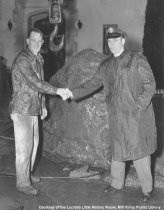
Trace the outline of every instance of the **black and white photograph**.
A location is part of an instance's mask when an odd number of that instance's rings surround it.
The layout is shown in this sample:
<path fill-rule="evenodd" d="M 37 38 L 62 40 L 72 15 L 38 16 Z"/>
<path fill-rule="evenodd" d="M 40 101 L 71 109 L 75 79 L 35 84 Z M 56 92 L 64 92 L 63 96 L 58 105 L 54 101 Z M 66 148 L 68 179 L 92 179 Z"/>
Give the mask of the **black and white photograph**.
<path fill-rule="evenodd" d="M 164 0 L 0 0 L 0 210 L 164 210 L 164 52 Z"/>

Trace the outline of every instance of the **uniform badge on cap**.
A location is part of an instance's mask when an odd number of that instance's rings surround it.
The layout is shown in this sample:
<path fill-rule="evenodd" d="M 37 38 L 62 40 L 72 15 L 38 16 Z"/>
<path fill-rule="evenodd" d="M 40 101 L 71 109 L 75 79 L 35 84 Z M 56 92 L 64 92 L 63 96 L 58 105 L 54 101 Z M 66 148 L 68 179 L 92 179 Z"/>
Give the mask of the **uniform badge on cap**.
<path fill-rule="evenodd" d="M 114 31 L 115 30 L 111 27 L 109 28 L 108 29 L 108 33 L 113 33 Z"/>

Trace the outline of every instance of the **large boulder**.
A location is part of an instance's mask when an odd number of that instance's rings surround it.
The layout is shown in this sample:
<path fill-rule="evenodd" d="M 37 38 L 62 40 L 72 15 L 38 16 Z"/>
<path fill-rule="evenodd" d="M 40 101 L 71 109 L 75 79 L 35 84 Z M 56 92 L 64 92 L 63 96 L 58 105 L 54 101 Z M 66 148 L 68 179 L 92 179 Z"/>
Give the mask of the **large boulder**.
<path fill-rule="evenodd" d="M 78 101 L 63 101 L 59 96 L 49 97 L 49 118 L 43 122 L 43 135 L 44 139 L 43 150 L 51 156 L 59 155 L 68 159 L 68 160 L 75 161 L 79 163 L 87 163 L 94 166 L 108 167 L 110 164 L 110 149 L 109 151 L 110 143 L 108 125 L 108 120 L 104 94 L 101 88 L 94 93 Z M 87 49 L 77 53 L 51 78 L 50 83 L 57 87 L 67 87 L 69 88 L 76 87 L 90 79 L 95 73 L 97 71 L 100 64 L 107 56 L 92 49 Z"/>

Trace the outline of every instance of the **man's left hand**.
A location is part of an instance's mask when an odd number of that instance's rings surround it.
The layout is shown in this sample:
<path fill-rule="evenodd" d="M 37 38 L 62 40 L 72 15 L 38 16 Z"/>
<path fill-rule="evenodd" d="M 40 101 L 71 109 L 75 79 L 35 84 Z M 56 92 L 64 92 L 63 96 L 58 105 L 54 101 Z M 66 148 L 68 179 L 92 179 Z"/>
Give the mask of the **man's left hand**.
<path fill-rule="evenodd" d="M 41 118 L 42 120 L 46 118 L 47 114 L 47 110 L 48 109 L 44 108 L 42 110 Z"/>

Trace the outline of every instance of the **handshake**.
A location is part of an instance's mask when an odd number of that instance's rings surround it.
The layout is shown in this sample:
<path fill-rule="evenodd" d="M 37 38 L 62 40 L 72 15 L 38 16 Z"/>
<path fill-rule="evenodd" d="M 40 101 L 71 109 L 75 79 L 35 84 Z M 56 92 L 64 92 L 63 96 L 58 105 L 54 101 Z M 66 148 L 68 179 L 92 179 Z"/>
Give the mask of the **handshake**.
<path fill-rule="evenodd" d="M 73 95 L 71 91 L 67 88 L 58 88 L 56 94 L 61 96 L 63 100 L 67 100 L 69 98 L 73 98 Z"/>

